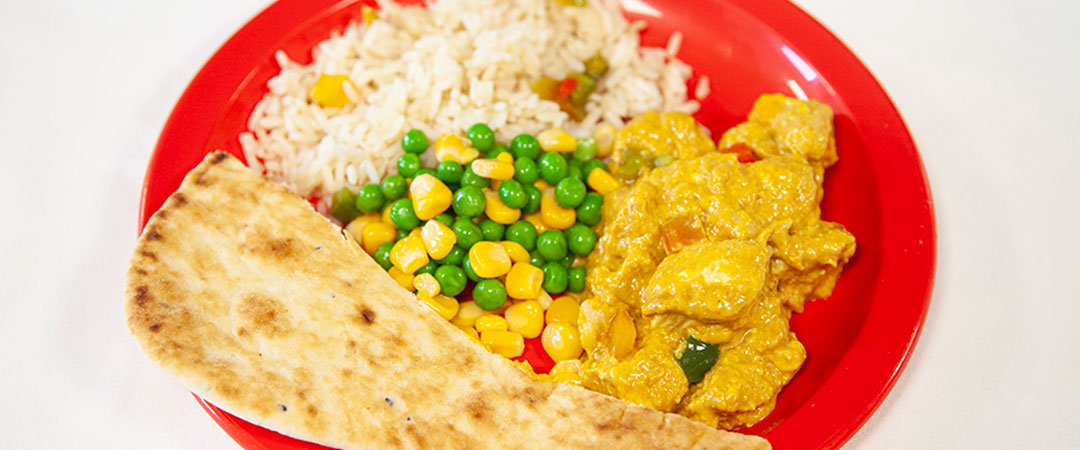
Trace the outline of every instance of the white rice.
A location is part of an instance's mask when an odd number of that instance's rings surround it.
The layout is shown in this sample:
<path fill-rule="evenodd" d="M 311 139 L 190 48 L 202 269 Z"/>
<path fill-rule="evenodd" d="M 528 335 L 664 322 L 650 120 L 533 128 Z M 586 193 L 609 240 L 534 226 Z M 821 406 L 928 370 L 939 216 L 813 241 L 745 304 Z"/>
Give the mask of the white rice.
<path fill-rule="evenodd" d="M 694 94 L 694 98 L 698 100 L 702 100 L 707 97 L 710 93 L 710 89 L 709 79 L 707 75 L 702 75 L 698 80 L 695 89 Z"/>
<path fill-rule="evenodd" d="M 561 127 L 578 137 L 588 136 L 598 125 L 608 123 L 621 128 L 626 120 L 649 110 L 696 112 L 699 102 L 688 99 L 686 82 L 692 69 L 676 57 L 682 38 L 681 32 L 672 33 L 666 48 L 641 47 L 639 33 L 645 23 L 626 21 L 614 0 L 591 0 L 583 8 L 563 6 L 552 0 L 438 0 L 427 7 L 406 7 L 380 0 L 379 18 L 369 25 L 359 21 L 314 47 L 312 64 L 300 66 L 280 50 L 275 56 L 282 71 L 266 83 L 270 90 L 256 106 L 248 121 L 248 131 L 238 136 L 249 165 L 304 197 L 321 197 L 320 210 L 326 211 L 331 194 L 346 186 L 354 191 L 394 170 L 401 136 L 412 127 L 422 129 L 432 141 L 442 133 L 452 132 L 464 136 L 464 130 L 475 122 L 488 123 L 502 143 L 521 133 L 535 133 L 551 127 Z M 532 82 L 542 76 L 560 79 L 570 71 L 584 71 L 583 61 L 600 50 L 610 67 L 587 102 L 585 120 L 575 123 L 553 102 L 541 100 L 530 89 Z M 346 93 L 355 102 L 342 108 L 323 108 L 309 99 L 308 90 L 321 74 L 347 74 L 357 89 Z M 695 97 L 699 100 L 708 92 L 707 79 L 705 88 L 698 84 Z M 428 151 L 426 165 L 432 165 L 434 156 Z"/>

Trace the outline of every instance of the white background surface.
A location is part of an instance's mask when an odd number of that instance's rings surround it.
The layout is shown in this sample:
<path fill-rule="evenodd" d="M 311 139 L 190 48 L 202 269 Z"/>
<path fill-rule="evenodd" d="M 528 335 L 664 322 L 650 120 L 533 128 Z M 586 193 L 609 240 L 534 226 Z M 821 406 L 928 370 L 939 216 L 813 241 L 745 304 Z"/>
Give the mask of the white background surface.
<path fill-rule="evenodd" d="M 1080 147 L 1075 136 L 1080 123 L 1080 3 L 1070 0 L 900 1 L 803 0 L 799 3 L 844 40 L 877 76 L 904 115 L 923 156 L 935 198 L 939 238 L 937 282 L 929 318 L 911 363 L 887 401 L 847 446 L 854 449 L 965 448 L 1080 448 L 1080 305 L 1080 237 Z M 187 392 L 147 361 L 128 336 L 121 312 L 124 272 L 135 241 L 139 187 L 154 142 L 173 104 L 204 61 L 240 26 L 265 6 L 262 0 L 190 0 L 182 2 L 132 0 L 33 2 L 1 0 L 0 9 L 0 187 L 3 199 L 0 335 L 3 368 L 0 372 L 0 448 L 235 448 L 235 444 L 204 414 Z"/>

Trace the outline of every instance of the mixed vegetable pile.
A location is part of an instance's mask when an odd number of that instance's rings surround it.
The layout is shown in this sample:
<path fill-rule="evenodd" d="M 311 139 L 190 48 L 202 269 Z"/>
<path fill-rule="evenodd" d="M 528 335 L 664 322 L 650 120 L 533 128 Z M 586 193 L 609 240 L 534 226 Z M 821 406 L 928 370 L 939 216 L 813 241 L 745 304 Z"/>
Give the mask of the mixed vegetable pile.
<path fill-rule="evenodd" d="M 432 144 L 423 132 L 414 128 L 400 140 L 404 153 L 397 160 L 397 174 L 387 176 L 378 184 L 368 184 L 355 193 L 345 187 L 334 196 L 330 212 L 401 286 L 417 294 L 418 299 L 492 351 L 509 358 L 519 358 L 525 350 L 525 340 L 540 337 L 543 349 L 553 361 L 576 360 L 582 352 L 577 326 L 578 303 L 572 296 L 585 291 L 586 275 L 583 259 L 594 249 L 605 195 L 621 186 L 600 159 L 610 154 L 615 131 L 613 127 L 601 127 L 593 137 L 578 139 L 558 127 L 534 135 L 518 134 L 508 145 L 496 142 L 493 131 L 484 123 L 471 125 L 464 138 L 454 134 L 443 134 Z M 432 146 L 439 162 L 435 168 L 423 167 L 420 156 Z"/>
<path fill-rule="evenodd" d="M 622 246 L 643 234 L 632 229 L 652 223 L 659 234 L 657 240 L 641 240 L 641 246 L 658 246 L 642 254 L 663 254 L 650 269 L 632 276 L 657 281 L 656 263 L 672 255 L 718 236 L 706 236 L 701 216 L 687 211 L 712 201 L 735 203 L 750 197 L 757 203 L 775 201 L 773 209 L 794 208 L 786 197 L 770 194 L 770 183 L 785 187 L 783 173 L 774 181 L 760 175 L 741 189 L 761 189 L 756 193 L 714 192 L 695 171 L 670 176 L 715 152 L 732 154 L 739 163 L 748 164 L 771 155 L 754 149 L 786 135 L 798 138 L 783 145 L 808 141 L 804 129 L 824 129 L 801 103 L 776 107 L 770 103 L 795 101 L 767 97 L 758 117 L 771 117 L 788 110 L 803 111 L 793 120 L 754 119 L 731 130 L 717 144 L 690 114 L 645 112 L 619 131 L 605 124 L 593 136 L 579 139 L 559 128 L 498 143 L 491 127 L 478 122 L 460 134 L 442 134 L 432 141 L 422 130 L 412 129 L 401 138 L 402 155 L 396 161 L 397 172 L 356 192 L 344 188 L 333 197 L 330 212 L 391 277 L 420 301 L 491 352 L 520 362 L 545 381 L 567 382 L 727 428 L 751 425 L 770 411 L 776 394 L 802 362 L 801 346 L 792 334 L 782 345 L 772 338 L 761 348 L 750 348 L 758 337 L 730 343 L 723 333 L 765 330 L 781 316 L 786 334 L 787 317 L 756 307 L 730 323 L 714 323 L 680 310 L 644 312 L 624 289 L 626 277 L 605 277 L 605 253 L 618 246 L 602 245 L 593 257 L 596 273 L 587 292 L 585 260 L 599 243 L 602 230 Z M 555 102 L 574 122 L 586 119 L 586 106 L 610 68 L 599 51 L 563 78 L 537 78 L 530 87 L 540 99 Z M 644 177 L 652 171 L 674 165 L 665 171 L 664 193 L 700 189 L 680 203 L 662 195 L 644 208 L 630 208 L 621 193 L 611 197 L 606 231 L 600 228 L 605 197 L 617 189 L 659 183 L 660 177 Z M 358 100 L 357 87 L 348 76 L 321 73 L 308 90 L 312 101 L 326 108 L 345 108 Z M 724 257 L 714 258 L 734 268 L 708 283 L 737 284 L 750 265 L 736 267 Z M 663 280 L 664 285 L 682 283 L 681 292 L 702 292 L 686 283 L 687 270 Z M 629 272 L 643 267 L 620 254 L 618 263 Z M 438 164 L 425 168 L 421 155 L 432 149 Z M 660 219 L 657 209 L 666 204 L 683 208 Z M 365 6 L 362 12 L 366 23 L 379 19 L 376 10 Z M 566 6 L 585 6 L 585 0 L 554 0 Z M 682 296 L 680 308 L 694 309 L 692 296 Z M 620 210 L 634 212 L 621 224 Z"/>
<path fill-rule="evenodd" d="M 581 121 L 585 116 L 585 106 L 590 95 L 595 91 L 598 80 L 608 71 L 608 65 L 598 51 L 595 55 L 583 61 L 584 67 L 584 72 L 571 72 L 561 80 L 548 77 L 543 77 L 535 81 L 532 86 L 532 91 L 542 99 L 552 101 L 558 104 L 561 110 L 567 113 L 572 120 Z"/>

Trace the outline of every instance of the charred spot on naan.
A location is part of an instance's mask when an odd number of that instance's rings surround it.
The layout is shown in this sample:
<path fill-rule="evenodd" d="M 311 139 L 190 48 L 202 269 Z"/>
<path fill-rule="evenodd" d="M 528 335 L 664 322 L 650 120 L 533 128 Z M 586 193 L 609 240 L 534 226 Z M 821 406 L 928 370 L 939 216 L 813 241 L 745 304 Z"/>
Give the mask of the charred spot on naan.
<path fill-rule="evenodd" d="M 141 307 L 145 306 L 145 304 L 153 299 L 153 296 L 149 292 L 149 288 L 144 285 L 140 285 L 135 288 L 135 293 L 133 298 L 136 306 Z"/>
<path fill-rule="evenodd" d="M 238 319 L 237 335 L 245 335 L 248 328 L 266 337 L 276 337 L 286 334 L 290 330 L 291 325 L 285 305 L 281 302 L 263 294 L 249 293 L 235 306 L 235 314 Z"/>
<path fill-rule="evenodd" d="M 283 259 L 295 256 L 297 250 L 294 239 L 290 238 L 277 238 L 256 232 L 248 235 L 241 245 L 242 250 L 261 256 Z"/>
<path fill-rule="evenodd" d="M 355 313 L 350 318 L 356 325 L 370 325 L 374 324 L 376 316 L 375 311 L 364 305 L 353 305 Z"/>
<path fill-rule="evenodd" d="M 477 421 L 490 421 L 494 418 L 486 414 L 490 408 L 490 407 L 482 394 L 474 393 L 470 397 L 464 404 L 464 409 L 468 416 Z"/>
<path fill-rule="evenodd" d="M 147 226 L 145 233 L 145 239 L 149 241 L 159 241 L 163 239 L 163 236 L 159 233 L 158 228 L 155 224 L 150 224 L 152 225 Z"/>
<path fill-rule="evenodd" d="M 138 275 L 138 270 L 133 268 L 129 273 L 129 277 L 135 275 L 141 278 L 139 283 L 129 286 L 128 295 L 130 301 L 127 307 L 127 322 L 129 329 L 145 329 L 156 335 L 166 327 L 183 326 L 191 321 L 190 313 L 181 308 L 175 308 L 164 300 L 169 298 L 168 293 L 177 289 L 176 282 L 166 277 L 148 279 L 145 275 Z M 166 294 L 159 297 L 155 292 Z"/>
<path fill-rule="evenodd" d="M 158 259 L 156 254 L 150 251 L 144 249 L 140 250 L 139 250 L 138 254 L 144 258 L 151 260 L 156 262 Z"/>
<path fill-rule="evenodd" d="M 407 433 L 417 445 L 417 446 L 421 448 L 426 448 L 430 446 L 427 444 L 426 435 L 427 433 L 420 431 L 416 425 L 410 419 L 405 426 L 405 430 Z"/>
<path fill-rule="evenodd" d="M 216 152 L 206 158 L 209 164 L 203 166 L 199 166 L 196 170 L 202 169 L 197 174 L 197 178 L 195 179 L 194 184 L 205 187 L 216 181 L 215 178 L 208 179 L 206 176 L 214 166 L 227 160 L 231 156 L 224 152 Z"/>

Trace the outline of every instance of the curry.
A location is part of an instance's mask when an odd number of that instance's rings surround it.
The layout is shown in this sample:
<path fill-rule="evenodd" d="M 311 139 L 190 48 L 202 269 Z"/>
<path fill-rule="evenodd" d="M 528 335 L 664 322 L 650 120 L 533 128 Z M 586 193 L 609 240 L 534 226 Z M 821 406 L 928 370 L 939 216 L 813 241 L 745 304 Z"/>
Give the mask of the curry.
<path fill-rule="evenodd" d="M 588 288 L 579 312 L 580 339 L 586 354 L 579 369 L 583 386 L 652 408 L 677 413 L 715 427 L 730 429 L 751 426 L 773 410 L 779 391 L 791 380 L 806 358 L 806 351 L 788 325 L 792 313 L 801 311 L 806 301 L 829 296 L 843 267 L 855 251 L 855 238 L 840 225 L 819 219 L 824 170 L 837 161 L 830 106 L 814 101 L 801 101 L 776 94 L 759 97 L 747 121 L 725 132 L 717 145 L 695 119 L 682 113 L 647 114 L 634 120 L 615 137 L 611 172 L 630 183 L 605 197 L 601 238 L 587 261 Z"/>

